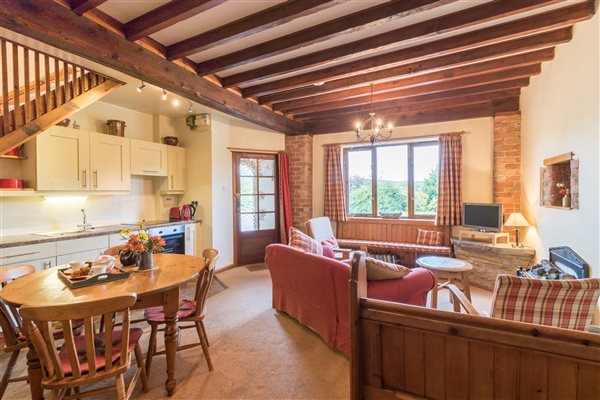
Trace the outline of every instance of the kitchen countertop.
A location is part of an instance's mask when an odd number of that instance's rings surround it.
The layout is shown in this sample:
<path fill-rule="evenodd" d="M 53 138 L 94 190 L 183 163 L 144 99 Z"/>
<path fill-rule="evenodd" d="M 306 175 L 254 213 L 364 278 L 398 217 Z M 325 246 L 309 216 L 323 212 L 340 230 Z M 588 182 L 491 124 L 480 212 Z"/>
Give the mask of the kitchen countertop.
<path fill-rule="evenodd" d="M 27 234 L 0 236 L 0 248 L 4 248 L 18 246 L 75 239 L 119 233 L 122 228 L 134 228 L 140 224 L 140 222 L 133 222 L 131 223 L 125 223 L 117 225 L 99 226 L 87 231 L 71 232 L 63 234 L 59 236 L 45 236 L 38 234 Z M 195 223 L 202 223 L 201 220 L 178 221 L 158 220 L 152 221 L 143 221 L 144 227 L 150 228 Z"/>

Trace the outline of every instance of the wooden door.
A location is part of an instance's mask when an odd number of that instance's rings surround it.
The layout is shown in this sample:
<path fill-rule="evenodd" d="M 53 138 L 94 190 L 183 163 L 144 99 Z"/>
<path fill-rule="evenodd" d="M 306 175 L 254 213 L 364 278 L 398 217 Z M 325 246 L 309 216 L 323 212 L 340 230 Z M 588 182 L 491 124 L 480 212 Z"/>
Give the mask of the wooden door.
<path fill-rule="evenodd" d="M 235 260 L 236 265 L 245 265 L 264 261 L 265 247 L 270 244 L 278 242 L 279 231 L 278 226 L 279 215 L 278 198 L 277 160 L 275 155 L 266 154 L 234 153 L 234 202 L 235 206 L 234 227 L 234 238 Z"/>
<path fill-rule="evenodd" d="M 62 127 L 53 127 L 36 137 L 36 152 L 35 156 L 36 168 L 36 190 L 49 190 L 72 191 L 89 190 L 90 186 L 89 139 L 89 132 Z"/>
<path fill-rule="evenodd" d="M 121 191 L 130 189 L 130 146 L 129 139 L 94 132 L 90 132 L 90 152 L 91 190 L 104 191 Z"/>

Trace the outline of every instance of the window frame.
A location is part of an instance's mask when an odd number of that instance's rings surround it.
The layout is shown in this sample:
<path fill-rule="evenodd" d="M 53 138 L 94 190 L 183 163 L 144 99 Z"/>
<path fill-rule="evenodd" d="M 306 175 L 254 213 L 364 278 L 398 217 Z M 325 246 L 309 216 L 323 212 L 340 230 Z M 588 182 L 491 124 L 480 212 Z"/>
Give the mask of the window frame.
<path fill-rule="evenodd" d="M 439 150 L 439 140 L 435 139 L 413 142 L 389 142 L 376 145 L 347 147 L 343 148 L 343 182 L 345 191 L 346 211 L 349 218 L 373 218 L 382 219 L 378 209 L 377 198 L 377 153 L 376 149 L 380 147 L 403 146 L 407 147 L 408 186 L 407 197 L 407 215 L 403 215 L 400 219 L 416 219 L 433 220 L 437 216 L 434 214 L 426 215 L 420 214 L 415 216 L 414 209 L 414 148 L 437 145 Z M 372 204 L 372 213 L 350 213 L 350 195 L 348 187 L 349 155 L 351 151 L 371 151 L 371 164 Z"/>

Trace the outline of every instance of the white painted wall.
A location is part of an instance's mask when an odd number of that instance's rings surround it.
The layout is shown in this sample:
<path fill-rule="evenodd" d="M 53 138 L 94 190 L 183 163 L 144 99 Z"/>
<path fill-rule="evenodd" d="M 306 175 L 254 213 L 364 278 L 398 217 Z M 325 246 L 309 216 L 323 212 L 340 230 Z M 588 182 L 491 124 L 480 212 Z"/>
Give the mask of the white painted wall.
<path fill-rule="evenodd" d="M 543 64 L 541 75 L 532 78 L 530 86 L 524 89 L 521 99 L 522 119 L 522 172 L 523 192 L 522 203 L 524 214 L 533 227 L 528 229 L 526 240 L 528 244 L 535 246 L 538 258 L 547 258 L 548 248 L 553 246 L 568 245 L 591 264 L 594 276 L 600 277 L 600 199 L 599 195 L 600 169 L 599 159 L 600 149 L 600 83 L 599 79 L 600 69 L 599 59 L 600 49 L 600 19 L 597 13 L 593 19 L 577 24 L 574 29 L 574 36 L 571 42 L 557 46 L 555 60 Z M 540 168 L 544 159 L 571 151 L 580 161 L 579 190 L 580 209 L 569 211 L 539 207 L 540 179 Z"/>
<path fill-rule="evenodd" d="M 168 207 L 163 207 L 161 197 L 157 195 L 161 178 L 132 176 L 131 191 L 127 195 L 107 196 L 89 196 L 85 199 L 60 203 L 44 201 L 41 196 L 23 197 L 8 197 L 0 199 L 0 234 L 6 235 L 72 228 L 81 223 L 81 208 L 85 209 L 90 223 L 97 225 L 105 225 L 126 222 L 133 222 L 142 220 L 168 219 Z M 117 119 L 126 121 L 125 137 L 149 140 L 163 136 L 176 135 L 176 122 L 172 118 L 155 116 L 102 102 L 96 102 L 72 116 L 70 121 L 76 121 L 82 129 L 106 133 L 106 119 Z M 10 172 L 8 165 L 17 172 L 15 165 L 19 161 L 3 160 L 0 164 L 2 177 L 9 177 Z"/>
<path fill-rule="evenodd" d="M 182 141 L 187 150 L 188 189 L 184 198 L 185 202 L 197 199 L 200 203 L 200 210 L 203 221 L 203 247 L 215 247 L 221 252 L 217 265 L 218 269 L 233 264 L 233 177 L 232 154 L 229 147 L 259 150 L 285 150 L 285 139 L 284 135 L 245 121 L 222 114 L 213 110 L 204 110 L 211 113 L 211 129 L 203 132 L 193 132 L 186 128 L 180 129 Z"/>
<path fill-rule="evenodd" d="M 398 127 L 394 128 L 393 137 L 400 139 L 418 136 L 429 137 L 443 133 L 450 132 L 465 131 L 463 138 L 463 202 L 491 202 L 493 198 L 493 122 L 492 118 L 478 118 L 473 119 L 409 126 Z M 313 139 L 313 214 L 318 217 L 324 214 L 324 181 L 325 173 L 324 169 L 325 157 L 324 144 L 335 143 L 351 143 L 355 141 L 355 132 L 350 132 L 330 134 L 315 135 Z"/>

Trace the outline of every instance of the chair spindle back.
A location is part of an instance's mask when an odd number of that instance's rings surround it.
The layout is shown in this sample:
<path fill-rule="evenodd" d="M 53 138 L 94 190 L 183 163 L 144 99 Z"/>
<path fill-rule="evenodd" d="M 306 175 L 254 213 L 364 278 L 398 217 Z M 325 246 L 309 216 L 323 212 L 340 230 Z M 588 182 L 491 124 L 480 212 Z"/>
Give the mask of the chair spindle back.
<path fill-rule="evenodd" d="M 205 261 L 205 268 L 200 273 L 197 284 L 195 296 L 196 306 L 195 315 L 201 315 L 204 311 L 205 305 L 215 272 L 216 262 L 219 255 L 219 251 L 215 249 L 205 249 L 202 254 Z"/>
<path fill-rule="evenodd" d="M 27 324 L 32 342 L 41 361 L 43 374 L 45 379 L 64 379 L 67 373 L 64 368 L 56 347 L 53 322 L 59 321 L 62 325 L 61 329 L 64 333 L 64 342 L 63 347 L 66 351 L 70 367 L 69 373 L 73 378 L 87 377 L 92 378 L 104 373 L 113 372 L 113 368 L 127 369 L 130 362 L 130 356 L 128 351 L 130 319 L 129 310 L 136 302 L 136 295 L 133 294 L 72 305 L 68 304 L 56 306 L 25 306 L 21 308 L 21 314 Z M 113 365 L 113 318 L 121 314 L 122 322 L 120 356 L 117 364 Z M 94 316 L 104 315 L 105 329 L 102 337 L 94 335 Z M 82 339 L 73 335 L 73 320 L 83 320 L 85 335 Z M 105 365 L 96 365 L 98 355 L 103 355 Z M 78 347 L 75 343 L 84 340 L 84 348 Z M 87 375 L 84 374 L 83 370 L 87 370 Z M 86 363 L 88 368 L 82 368 Z"/>

